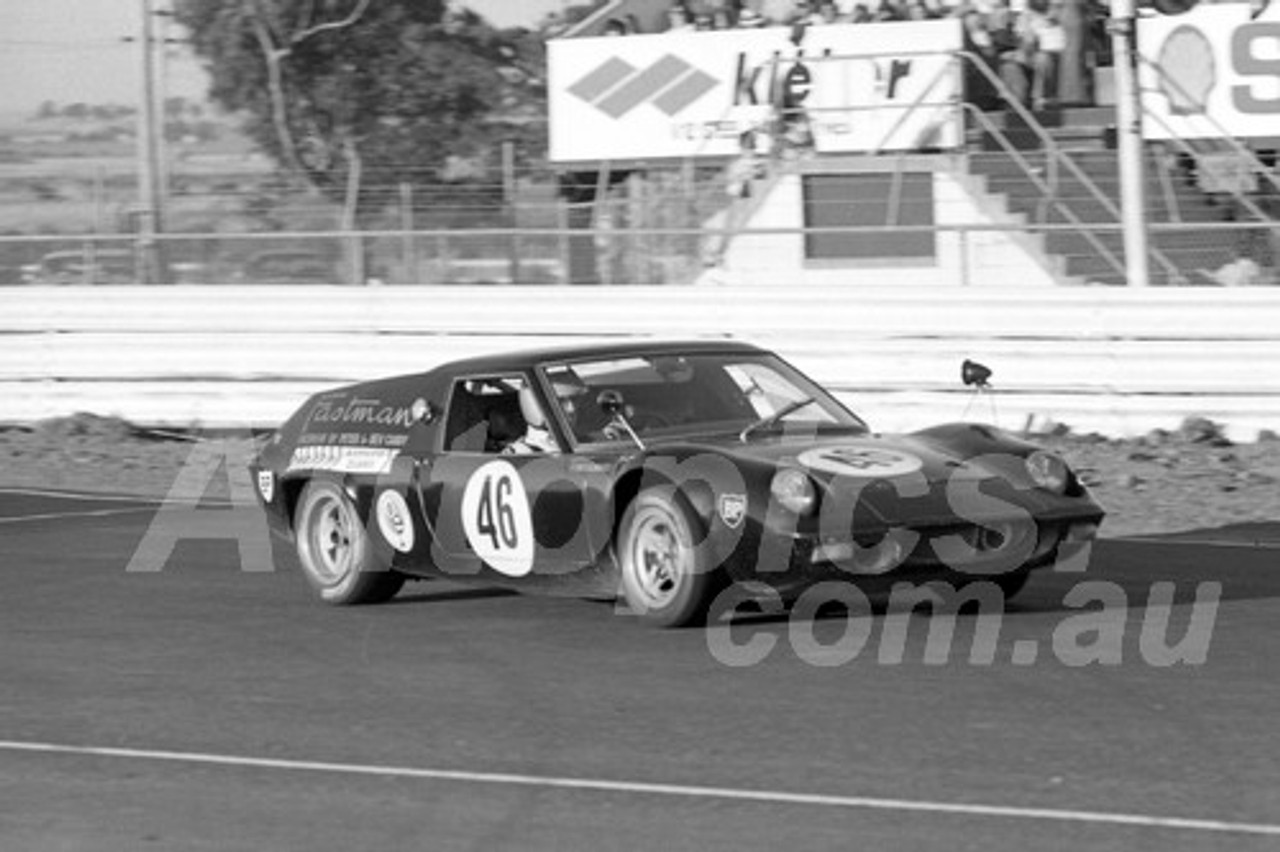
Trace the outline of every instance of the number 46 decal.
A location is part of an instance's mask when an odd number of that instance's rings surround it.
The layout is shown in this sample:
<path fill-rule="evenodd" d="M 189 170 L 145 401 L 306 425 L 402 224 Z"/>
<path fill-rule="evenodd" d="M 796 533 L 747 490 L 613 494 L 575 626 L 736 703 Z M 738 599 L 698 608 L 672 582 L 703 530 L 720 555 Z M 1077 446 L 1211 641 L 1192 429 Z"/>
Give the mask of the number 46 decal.
<path fill-rule="evenodd" d="M 488 537 L 494 550 L 514 550 L 518 546 L 519 538 L 516 528 L 514 513 L 510 504 L 510 497 L 512 490 L 512 479 L 506 476 L 498 477 L 495 485 L 493 476 L 486 476 L 481 487 L 476 514 L 476 526 L 479 533 Z"/>
<path fill-rule="evenodd" d="M 875 446 L 849 444 L 807 450 L 798 456 L 799 463 L 812 469 L 845 476 L 872 478 L 884 478 L 909 474 L 921 470 L 922 460 L 912 454 Z"/>
<path fill-rule="evenodd" d="M 467 539 L 473 550 L 488 566 L 505 575 L 516 577 L 527 575 L 533 567 L 534 545 L 530 507 L 519 473 L 511 463 L 504 460 L 494 460 L 483 465 L 471 475 L 464 490 L 461 507 L 461 516 Z"/>

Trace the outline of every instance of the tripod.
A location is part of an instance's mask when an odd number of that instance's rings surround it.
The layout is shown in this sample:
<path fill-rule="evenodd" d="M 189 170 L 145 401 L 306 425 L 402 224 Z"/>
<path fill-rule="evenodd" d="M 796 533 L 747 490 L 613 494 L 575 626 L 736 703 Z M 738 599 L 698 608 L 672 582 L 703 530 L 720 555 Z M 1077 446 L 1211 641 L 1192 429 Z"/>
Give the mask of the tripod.
<path fill-rule="evenodd" d="M 996 408 L 995 395 L 989 380 L 992 374 L 991 369 L 982 364 L 965 358 L 961 368 L 961 379 L 964 384 L 974 389 L 962 414 L 961 419 L 967 419 L 970 410 L 977 399 L 986 398 L 989 404 L 993 426 L 998 424 L 998 413 Z"/>

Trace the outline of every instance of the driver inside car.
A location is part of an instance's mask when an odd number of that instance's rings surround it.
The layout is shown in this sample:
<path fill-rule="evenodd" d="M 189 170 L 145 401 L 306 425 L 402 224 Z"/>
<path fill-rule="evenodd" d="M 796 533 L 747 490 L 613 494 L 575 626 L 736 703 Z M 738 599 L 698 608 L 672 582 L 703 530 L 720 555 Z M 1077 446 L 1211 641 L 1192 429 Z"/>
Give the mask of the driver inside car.
<path fill-rule="evenodd" d="M 559 452 L 559 445 L 550 430 L 546 415 L 532 387 L 525 384 L 518 392 L 521 413 L 526 423 L 525 433 L 512 441 L 503 449 L 503 454 L 523 454 L 553 452 Z"/>

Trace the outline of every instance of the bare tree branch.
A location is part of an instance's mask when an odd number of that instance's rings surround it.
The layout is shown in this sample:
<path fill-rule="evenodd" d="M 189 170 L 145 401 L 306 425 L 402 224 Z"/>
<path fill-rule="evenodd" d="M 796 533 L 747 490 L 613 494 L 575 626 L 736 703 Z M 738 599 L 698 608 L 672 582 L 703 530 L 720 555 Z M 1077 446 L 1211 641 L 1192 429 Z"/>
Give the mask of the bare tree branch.
<path fill-rule="evenodd" d="M 264 0 L 247 0 L 253 31 L 266 63 L 273 125 L 286 163 L 292 171 L 301 172 L 305 170 L 299 157 L 297 144 L 289 123 L 284 85 L 283 62 L 301 42 L 320 33 L 348 27 L 356 23 L 369 8 L 371 0 L 360 0 L 352 11 L 342 19 L 310 26 L 315 10 L 314 0 L 306 4 L 302 27 L 286 39 L 273 25 L 273 19 Z M 360 162 L 349 154 L 348 162 Z"/>
<path fill-rule="evenodd" d="M 311 26 L 294 34 L 289 40 L 291 45 L 296 45 L 309 38 L 322 32 L 344 28 L 352 25 L 358 21 L 369 7 L 371 0 L 359 0 L 358 4 L 355 9 L 344 18 L 339 20 Z"/>
<path fill-rule="evenodd" d="M 247 0 L 246 6 L 251 18 L 254 22 L 255 28 L 260 24 L 266 28 L 273 49 L 282 40 L 282 35 L 274 18 L 264 4 L 263 0 Z"/>
<path fill-rule="evenodd" d="M 302 171 L 302 165 L 298 159 L 296 145 L 288 120 L 283 81 L 281 62 L 290 52 L 286 49 L 276 48 L 268 23 L 256 14 L 252 19 L 254 34 L 263 53 L 266 64 L 268 77 L 268 93 L 271 101 L 272 119 L 284 158 L 290 169 L 296 172 Z"/>
<path fill-rule="evenodd" d="M 299 17 L 297 25 L 295 29 L 299 31 L 309 28 L 314 20 L 315 16 L 315 0 L 307 0 L 302 13 Z"/>

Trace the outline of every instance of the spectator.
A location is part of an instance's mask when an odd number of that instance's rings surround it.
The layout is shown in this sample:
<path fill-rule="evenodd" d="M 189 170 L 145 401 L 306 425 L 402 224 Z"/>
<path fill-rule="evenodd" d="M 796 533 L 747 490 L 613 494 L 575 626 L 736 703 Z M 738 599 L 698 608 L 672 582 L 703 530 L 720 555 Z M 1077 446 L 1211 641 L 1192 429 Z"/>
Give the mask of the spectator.
<path fill-rule="evenodd" d="M 1015 46 L 1000 53 L 999 58 L 999 75 L 1011 98 L 1026 108 L 1031 105 L 1032 83 L 1036 49 L 1034 41 L 1028 34 L 1020 33 Z"/>
<path fill-rule="evenodd" d="M 1040 50 L 1040 35 L 1047 25 L 1047 0 L 1030 0 L 1021 15 L 1011 18 L 1010 28 L 1013 44 L 1000 53 L 1000 78 L 1015 99 L 1023 106 L 1040 108 L 1044 99 L 1044 79 L 1049 58 Z"/>
<path fill-rule="evenodd" d="M 968 55 L 964 63 L 965 95 L 967 100 L 981 110 L 991 110 L 999 106 L 999 95 L 990 78 L 998 71 L 999 63 L 998 51 L 992 35 L 987 29 L 984 17 L 975 7 L 966 7 L 961 14 L 963 29 L 963 48 Z"/>
<path fill-rule="evenodd" d="M 602 36 L 622 36 L 629 34 L 629 28 L 622 20 L 615 18 L 610 18 L 603 26 L 601 32 Z"/>
<path fill-rule="evenodd" d="M 770 25 L 784 25 L 792 23 L 799 15 L 797 0 L 762 0 L 759 10 L 761 14 Z"/>
<path fill-rule="evenodd" d="M 767 153 L 768 149 L 760 144 L 757 130 L 749 130 L 739 136 L 739 156 L 731 163 L 727 173 L 728 182 L 727 191 L 730 196 L 736 198 L 746 198 L 751 196 L 752 182 L 765 174 L 765 162 L 761 153 L 762 148 Z"/>
<path fill-rule="evenodd" d="M 985 11 L 986 27 L 993 37 L 997 51 L 1002 52 L 1016 46 L 1016 35 L 1015 30 L 1016 16 L 1010 6 L 1009 0 L 996 0 L 988 4 Z"/>
<path fill-rule="evenodd" d="M 668 10 L 668 31 L 688 31 L 694 29 L 693 24 L 687 9 L 680 5 L 675 5 Z"/>
<path fill-rule="evenodd" d="M 1094 52 L 1090 37 L 1092 28 L 1091 7 L 1087 0 L 1063 0 L 1061 7 L 1061 23 L 1064 33 L 1065 43 L 1061 58 L 1057 96 L 1060 105 L 1087 105 L 1093 102 L 1092 82 L 1090 75 Z"/>
<path fill-rule="evenodd" d="M 901 9 L 890 0 L 880 0 L 879 4 L 872 16 L 873 22 L 885 22 L 905 20 L 905 15 Z"/>
<path fill-rule="evenodd" d="M 926 20 L 931 19 L 933 16 L 930 10 L 923 0 L 908 0 L 905 9 L 905 19 L 913 21 Z"/>
<path fill-rule="evenodd" d="M 873 20 L 872 13 L 865 3 L 859 2 L 854 5 L 850 13 L 849 20 L 853 23 L 867 23 Z"/>
<path fill-rule="evenodd" d="M 737 26 L 740 28 L 754 28 L 763 27 L 765 23 L 764 17 L 759 13 L 749 8 L 741 10 L 737 20 Z"/>
<path fill-rule="evenodd" d="M 729 0 L 689 0 L 686 4 L 697 29 L 725 29 L 733 27 L 736 5 Z"/>
<path fill-rule="evenodd" d="M 810 23 L 817 24 L 829 24 L 838 22 L 838 10 L 834 0 L 819 0 L 816 10 L 809 17 Z"/>
<path fill-rule="evenodd" d="M 1029 0 L 1028 8 L 1024 11 L 1025 26 L 1035 46 L 1032 73 L 1032 107 L 1038 111 L 1057 104 L 1058 76 L 1063 52 L 1066 45 L 1065 33 L 1060 22 L 1060 0 Z"/>
<path fill-rule="evenodd" d="M 741 5 L 737 0 L 719 0 L 717 9 L 713 12 L 714 20 L 714 26 L 718 29 L 730 29 L 736 27 Z"/>

